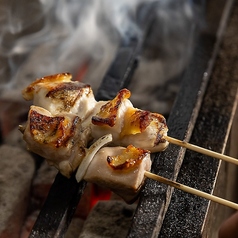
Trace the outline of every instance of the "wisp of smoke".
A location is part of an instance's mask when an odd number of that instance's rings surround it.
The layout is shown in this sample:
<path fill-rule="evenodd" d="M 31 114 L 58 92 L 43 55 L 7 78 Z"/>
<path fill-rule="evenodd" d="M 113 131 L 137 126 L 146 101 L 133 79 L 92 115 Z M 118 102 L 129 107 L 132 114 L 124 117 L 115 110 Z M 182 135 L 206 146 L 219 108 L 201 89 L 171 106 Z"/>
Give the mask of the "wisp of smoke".
<path fill-rule="evenodd" d="M 158 2 L 155 22 L 144 44 L 145 48 L 142 52 L 142 66 L 135 75 L 137 81 L 144 76 L 142 72 L 144 68 L 151 69 L 149 65 L 157 64 L 159 69 L 152 77 L 152 82 L 170 78 L 183 69 L 189 57 L 192 36 L 191 31 L 194 21 L 194 11 L 192 2 L 187 0 L 118 0 L 34 0 L 30 1 L 22 0 L 17 1 L 9 0 L 0 8 L 0 23 L 1 27 L 0 44 L 0 58 L 2 62 L 0 70 L 1 77 L 0 86 L 0 97 L 9 100 L 13 97 L 17 100 L 21 99 L 21 90 L 35 79 L 47 75 L 62 72 L 70 72 L 76 77 L 80 68 L 87 62 L 88 68 L 83 80 L 92 85 L 93 89 L 96 90 L 115 55 L 121 40 L 131 36 L 140 37 L 141 30 L 136 21 L 139 7 L 143 4 Z"/>

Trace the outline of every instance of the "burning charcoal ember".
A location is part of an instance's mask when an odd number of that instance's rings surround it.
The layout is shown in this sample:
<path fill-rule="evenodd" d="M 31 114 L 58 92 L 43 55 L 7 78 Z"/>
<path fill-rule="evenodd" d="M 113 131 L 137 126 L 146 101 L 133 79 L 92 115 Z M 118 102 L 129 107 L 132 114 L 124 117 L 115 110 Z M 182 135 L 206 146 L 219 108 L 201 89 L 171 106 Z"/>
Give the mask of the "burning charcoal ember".
<path fill-rule="evenodd" d="M 136 207 L 135 205 L 128 205 L 123 202 L 119 201 L 99 201 L 90 213 L 87 219 L 84 224 L 82 232 L 78 238 L 98 238 L 105 237 L 112 238 L 110 237 L 119 238 L 126 237 L 126 236 L 131 225 L 132 218 Z"/>
<path fill-rule="evenodd" d="M 30 154 L 23 150 L 19 148 L 7 145 L 2 145 L 0 148 L 0 153 L 1 157 L 0 164 L 1 171 L 0 178 L 0 215 L 0 237 L 19 237 L 20 232 L 23 224 L 28 206 L 30 191 L 31 184 L 35 170 L 35 166 L 34 161 Z"/>
<path fill-rule="evenodd" d="M 99 186 L 96 184 L 92 184 L 92 192 L 90 204 L 90 208 L 94 207 L 95 204 L 99 201 L 105 200 L 109 200 L 112 199 L 112 194 L 113 194 L 110 189 L 103 187 Z M 90 182 L 89 184 L 91 184 Z"/>

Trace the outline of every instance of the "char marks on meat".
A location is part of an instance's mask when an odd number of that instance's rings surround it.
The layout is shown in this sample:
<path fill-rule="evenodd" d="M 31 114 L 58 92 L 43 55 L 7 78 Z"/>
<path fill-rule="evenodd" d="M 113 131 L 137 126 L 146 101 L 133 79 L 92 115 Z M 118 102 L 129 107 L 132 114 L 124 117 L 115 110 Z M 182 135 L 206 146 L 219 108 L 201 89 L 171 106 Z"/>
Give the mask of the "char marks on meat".
<path fill-rule="evenodd" d="M 62 73 L 44 77 L 35 81 L 26 88 L 23 92 L 23 97 L 27 100 L 33 100 L 33 104 L 30 108 L 27 121 L 25 126 L 20 128 L 29 150 L 45 158 L 49 164 L 55 166 L 65 177 L 70 177 L 75 170 L 81 171 L 82 176 L 85 180 L 107 187 L 122 197 L 125 201 L 130 202 L 134 201 L 144 181 L 144 172 L 150 170 L 151 163 L 150 156 L 150 152 L 160 151 L 165 150 L 169 143 L 163 138 L 167 133 L 168 129 L 165 118 L 160 114 L 142 110 L 135 108 L 130 100 L 131 92 L 127 89 L 120 90 L 114 99 L 107 101 L 96 101 L 92 90 L 90 86 L 77 81 L 72 81 L 72 76 L 68 73 Z M 90 157 L 87 155 L 100 138 L 104 138 L 105 135 L 110 135 L 112 142 L 111 147 L 104 147 Z M 88 157 L 91 161 L 83 171 L 79 169 L 86 163 Z"/>

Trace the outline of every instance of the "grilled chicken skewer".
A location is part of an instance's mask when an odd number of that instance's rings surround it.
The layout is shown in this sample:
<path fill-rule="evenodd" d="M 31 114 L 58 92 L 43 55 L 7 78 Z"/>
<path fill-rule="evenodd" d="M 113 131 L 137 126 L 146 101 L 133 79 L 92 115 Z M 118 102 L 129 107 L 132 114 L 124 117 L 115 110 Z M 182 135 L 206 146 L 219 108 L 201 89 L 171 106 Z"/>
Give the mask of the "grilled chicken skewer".
<path fill-rule="evenodd" d="M 165 119 L 163 116 L 157 113 L 153 113 L 135 108 L 129 102 L 130 92 L 126 89 L 122 89 L 114 99 L 101 107 L 99 112 L 94 116 L 92 118 L 92 133 L 95 138 L 104 133 L 109 133 L 113 132 L 113 140 L 116 145 L 125 146 L 132 143 L 134 146 L 149 150 L 152 152 L 157 152 L 165 150 L 169 143 L 178 145 L 205 155 L 231 163 L 238 165 L 238 160 L 235 158 L 200 147 L 171 137 L 167 135 L 168 130 Z"/>
<path fill-rule="evenodd" d="M 102 147 L 98 152 L 94 151 L 94 156 L 89 155 L 85 157 L 85 161 L 89 161 L 87 168 L 83 167 L 84 168 L 79 167 L 76 174 L 76 178 L 78 182 L 82 179 L 94 183 L 111 190 L 122 198 L 128 203 L 134 202 L 137 198 L 146 177 L 160 182 L 195 195 L 238 210 L 238 204 L 210 194 L 201 191 L 165 178 L 150 172 L 151 165 L 150 152 L 146 150 L 140 149 L 130 145 L 126 148 L 122 147 Z M 84 176 L 78 176 L 82 174 L 82 168 Z M 110 137 L 107 134 L 106 137 Z M 98 150 L 98 147 L 94 149 Z"/>
<path fill-rule="evenodd" d="M 104 147 L 98 150 L 99 147 L 95 146 L 94 152 L 91 151 L 90 154 L 85 156 L 85 161 L 90 161 L 87 163 L 88 167 L 78 168 L 76 175 L 76 179 L 79 183 L 81 179 L 83 179 L 109 189 L 124 199 L 125 202 L 130 203 L 134 202 L 137 198 L 146 177 L 155 180 L 183 191 L 218 203 L 238 210 L 238 204 L 216 196 L 201 191 L 165 178 L 150 172 L 151 165 L 150 152 L 146 150 L 140 149 L 130 145 L 127 148 L 123 147 Z M 100 140 L 105 140 L 105 137 L 96 142 L 97 146 L 100 142 Z M 105 135 L 106 138 L 111 138 L 110 135 Z M 84 176 L 81 175 L 83 171 Z"/>
<path fill-rule="evenodd" d="M 50 165 L 54 165 L 64 176 L 70 177 L 82 161 L 87 151 L 87 147 L 93 142 L 109 132 L 112 134 L 113 145 L 126 146 L 136 141 L 136 146 L 152 151 L 156 147 L 156 151 L 163 150 L 167 147 L 168 143 L 166 140 L 162 139 L 162 135 L 167 133 L 166 121 L 162 115 L 135 109 L 129 99 L 130 93 L 128 89 L 121 90 L 113 100 L 109 101 L 101 101 L 97 102 L 90 87 L 79 82 L 72 82 L 70 74 L 57 74 L 59 75 L 48 76 L 37 80 L 28 86 L 23 92 L 23 97 L 27 100 L 33 100 L 33 105 L 29 111 L 26 126 L 20 127 L 24 139 L 27 143 L 28 149 L 35 153 L 40 155 L 46 159 Z M 147 136 L 147 140 L 143 139 Z"/>
<path fill-rule="evenodd" d="M 85 155 L 86 149 L 91 142 L 98 139 L 108 133 L 112 134 L 112 141 L 115 146 L 125 146 L 132 144 L 137 147 L 154 152 L 165 150 L 169 143 L 174 143 L 195 150 L 195 146 L 167 136 L 168 129 L 165 118 L 161 115 L 157 113 L 153 113 L 134 108 L 129 99 L 130 95 L 130 91 L 123 88 L 113 100 L 97 102 L 89 85 L 84 84 L 79 82 L 71 81 L 71 74 L 65 73 L 45 77 L 37 80 L 28 86 L 23 92 L 23 97 L 27 100 L 33 100 L 34 106 L 30 109 L 26 126 L 21 128 L 21 130 L 30 150 L 46 158 L 49 164 L 53 165 L 65 176 L 70 177 L 73 171 L 78 167 Z M 238 162 L 233 158 L 219 154 L 219 159 L 223 159 L 229 162 Z M 214 153 L 208 152 L 204 149 L 200 147 L 199 152 L 218 158 Z"/>
<path fill-rule="evenodd" d="M 159 151 L 163 150 L 168 146 L 168 142 L 162 138 L 163 135 L 167 135 L 168 128 L 167 127 L 165 118 L 160 114 L 134 108 L 129 98 L 131 94 L 129 90 L 123 88 L 114 99 L 110 101 L 101 101 L 97 102 L 94 97 L 92 90 L 90 86 L 76 81 L 71 81 L 72 75 L 68 73 L 63 73 L 38 79 L 27 87 L 23 92 L 23 97 L 27 100 L 33 100 L 33 105 L 46 109 L 53 115 L 57 115 L 65 112 L 75 114 L 83 121 L 88 118 L 91 120 L 89 127 L 91 127 L 93 139 L 97 139 L 108 133 L 112 134 L 115 145 L 120 145 L 125 146 L 132 143 L 136 143 L 135 146 L 150 150 L 151 151 Z M 147 140 L 143 140 L 146 136 Z"/>
<path fill-rule="evenodd" d="M 79 168 L 76 174 L 76 179 L 79 181 L 83 178 L 88 181 L 96 183 L 103 186 L 106 186 L 116 193 L 129 203 L 135 200 L 143 184 L 145 177 L 151 178 L 183 190 L 237 209 L 237 205 L 227 201 L 163 178 L 149 172 L 151 167 L 150 152 L 154 152 L 161 151 L 167 148 L 169 142 L 178 144 L 178 140 L 167 136 L 168 129 L 164 117 L 157 113 L 153 113 L 135 108 L 129 100 L 130 95 L 130 91 L 126 89 L 121 90 L 113 100 L 96 102 L 90 86 L 77 82 L 72 82 L 70 74 L 59 74 L 42 78 L 37 80 L 27 87 L 23 92 L 23 97 L 27 100 L 33 100 L 34 105 L 30 108 L 27 121 L 26 126 L 20 128 L 30 150 L 46 158 L 49 164 L 55 166 L 65 177 L 70 177 L 75 170 Z M 102 146 L 110 141 L 118 147 L 105 147 L 96 152 Z M 179 141 L 180 145 L 193 150 L 193 146 L 187 146 L 187 143 Z M 104 135 L 108 133 L 112 134 L 109 137 Z M 97 141 L 93 144 L 93 139 Z M 87 148 L 92 143 L 91 148 Z"/>

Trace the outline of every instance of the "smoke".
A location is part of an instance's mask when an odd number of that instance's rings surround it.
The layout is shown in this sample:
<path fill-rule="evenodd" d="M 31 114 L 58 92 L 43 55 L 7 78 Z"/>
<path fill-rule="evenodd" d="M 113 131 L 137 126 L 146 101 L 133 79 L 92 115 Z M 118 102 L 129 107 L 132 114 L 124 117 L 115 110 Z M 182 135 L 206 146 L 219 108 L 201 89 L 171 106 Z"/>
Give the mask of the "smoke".
<path fill-rule="evenodd" d="M 191 1 L 181 0 L 119 0 L 34 0 L 30 1 L 22 0 L 15 1 L 10 0 L 1 5 L 0 12 L 0 24 L 1 28 L 0 43 L 0 58 L 3 63 L 0 66 L 0 98 L 10 100 L 13 96 L 17 100 L 21 99 L 21 90 L 35 79 L 47 75 L 62 72 L 70 72 L 77 78 L 82 67 L 88 67 L 83 80 L 92 85 L 93 89 L 96 90 L 115 55 L 121 39 L 125 39 L 134 36 L 138 37 L 142 34 L 140 26 L 136 23 L 141 5 L 153 2 L 158 2 L 157 17 L 146 42 L 142 57 L 145 63 L 160 61 L 160 73 L 163 77 L 165 71 L 170 67 L 171 77 L 183 68 L 188 57 L 182 56 L 185 52 L 187 56 L 191 38 L 191 26 L 194 19 L 194 13 Z M 173 67 L 175 60 L 177 66 Z"/>
<path fill-rule="evenodd" d="M 138 69 L 135 73 L 133 80 L 129 87 L 129 88 L 133 93 L 131 98 L 133 102 L 137 107 L 152 111 L 158 111 L 164 115 L 168 115 L 180 86 L 179 76 L 188 64 L 192 54 L 194 46 L 195 34 L 195 28 L 201 28 L 203 23 L 202 20 L 202 10 L 201 5 L 194 5 L 191 1 L 175 0 L 159 1 L 156 10 L 156 17 L 148 35 L 145 40 L 140 67 Z M 141 95 L 143 95 L 143 100 L 141 99 Z"/>

